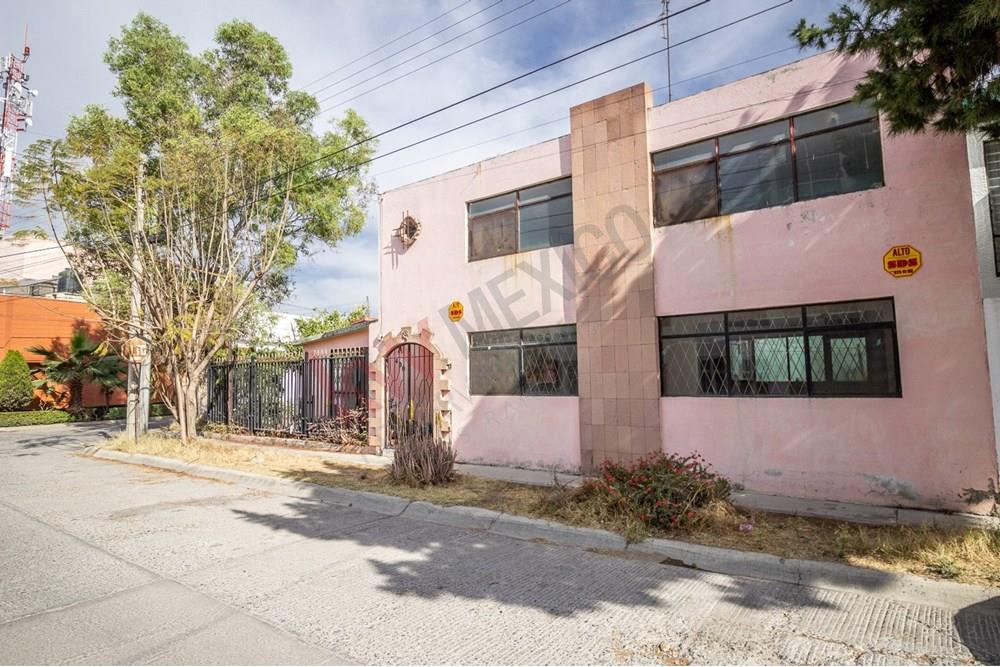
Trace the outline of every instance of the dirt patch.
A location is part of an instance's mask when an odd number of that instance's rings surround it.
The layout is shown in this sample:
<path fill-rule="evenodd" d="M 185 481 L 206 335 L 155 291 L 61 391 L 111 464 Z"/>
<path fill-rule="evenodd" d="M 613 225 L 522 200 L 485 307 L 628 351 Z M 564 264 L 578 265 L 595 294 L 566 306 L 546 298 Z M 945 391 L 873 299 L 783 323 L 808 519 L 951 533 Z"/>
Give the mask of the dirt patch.
<path fill-rule="evenodd" d="M 374 492 L 444 505 L 465 505 L 620 532 L 633 542 L 647 537 L 661 537 L 738 550 L 768 553 L 781 557 L 838 562 L 875 569 L 988 586 L 1000 586 L 1000 531 L 976 528 L 949 530 L 918 526 L 871 526 L 837 521 L 742 510 L 726 502 L 716 502 L 703 513 L 695 526 L 682 530 L 652 530 L 635 520 L 612 514 L 598 498 L 579 488 L 532 486 L 459 474 L 451 485 L 420 488 L 394 484 L 385 468 L 346 464 L 281 449 L 250 448 L 205 438 L 185 447 L 177 438 L 150 434 L 137 444 L 123 437 L 110 441 L 105 447 L 120 451 L 153 455 L 335 487 Z"/>

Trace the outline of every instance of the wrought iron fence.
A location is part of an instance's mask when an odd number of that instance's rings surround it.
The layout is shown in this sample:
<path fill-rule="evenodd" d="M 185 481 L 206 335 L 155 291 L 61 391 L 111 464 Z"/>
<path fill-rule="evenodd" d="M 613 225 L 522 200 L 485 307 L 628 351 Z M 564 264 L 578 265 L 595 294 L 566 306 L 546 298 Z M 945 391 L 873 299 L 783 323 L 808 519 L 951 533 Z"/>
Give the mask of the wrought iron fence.
<path fill-rule="evenodd" d="M 336 438 L 344 428 L 366 429 L 369 360 L 364 347 L 334 351 L 324 356 L 287 359 L 263 358 L 211 364 L 207 376 L 207 421 L 256 434 L 292 435 L 302 437 Z"/>

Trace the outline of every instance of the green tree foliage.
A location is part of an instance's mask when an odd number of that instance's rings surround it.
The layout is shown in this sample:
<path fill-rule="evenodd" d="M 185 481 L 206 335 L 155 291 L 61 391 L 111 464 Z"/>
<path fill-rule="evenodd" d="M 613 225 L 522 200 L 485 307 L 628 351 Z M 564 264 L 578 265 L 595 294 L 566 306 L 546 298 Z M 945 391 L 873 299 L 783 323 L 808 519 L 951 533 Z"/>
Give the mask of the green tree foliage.
<path fill-rule="evenodd" d="M 994 137 L 1000 137 L 1000 2 L 992 0 L 862 0 L 851 5 L 845 4 L 829 16 L 827 26 L 808 25 L 804 18 L 792 33 L 802 46 L 826 48 L 831 44 L 838 52 L 852 55 L 866 53 L 876 55 L 878 65 L 869 71 L 856 90 L 858 99 L 871 100 L 896 133 L 918 132 L 930 127 L 937 131 L 963 133 L 980 128 Z"/>
<path fill-rule="evenodd" d="M 33 387 L 30 369 L 22 353 L 16 350 L 8 350 L 0 364 L 0 411 L 12 411 L 21 409 L 27 406 L 33 399 Z"/>
<path fill-rule="evenodd" d="M 240 337 L 252 308 L 269 308 L 287 294 L 290 272 L 299 257 L 361 231 L 374 185 L 361 165 L 376 150 L 364 121 L 350 109 L 322 133 L 312 126 L 319 107 L 314 97 L 288 88 L 292 69 L 284 48 L 274 37 L 241 20 L 219 26 L 212 49 L 193 55 L 184 40 L 155 18 L 141 13 L 110 44 L 104 59 L 116 78 L 115 93 L 126 113 L 121 117 L 100 106 L 89 106 L 70 121 L 64 140 L 35 142 L 24 154 L 18 186 L 19 199 L 41 204 L 52 222 L 61 218 L 73 250 L 69 257 L 88 299 L 117 338 L 137 333 L 149 342 L 160 373 L 168 377 L 173 396 L 166 396 L 187 440 L 194 435 L 197 416 L 196 392 L 215 353 Z M 129 285 L 133 276 L 141 275 L 139 287 L 144 305 L 141 321 L 129 321 Z M 132 232 L 140 197 L 144 203 L 143 234 Z"/>
<path fill-rule="evenodd" d="M 29 351 L 44 357 L 40 369 L 44 376 L 35 383 L 38 388 L 53 388 L 52 385 L 62 385 L 68 387 L 70 396 L 68 410 L 75 418 L 83 413 L 83 391 L 85 382 L 93 382 L 99 384 L 105 392 L 106 402 L 108 394 L 115 388 L 122 386 L 121 376 L 127 371 L 125 365 L 118 355 L 108 351 L 107 344 L 90 337 L 82 330 L 76 330 L 70 338 L 69 343 L 64 350 L 60 345 L 49 348 L 42 346 L 30 347 Z"/>
<path fill-rule="evenodd" d="M 343 313 L 337 310 L 321 310 L 314 316 L 295 319 L 295 326 L 300 338 L 308 338 L 345 327 L 351 323 L 367 316 L 368 312 L 366 306 L 360 305 L 349 312 Z"/>

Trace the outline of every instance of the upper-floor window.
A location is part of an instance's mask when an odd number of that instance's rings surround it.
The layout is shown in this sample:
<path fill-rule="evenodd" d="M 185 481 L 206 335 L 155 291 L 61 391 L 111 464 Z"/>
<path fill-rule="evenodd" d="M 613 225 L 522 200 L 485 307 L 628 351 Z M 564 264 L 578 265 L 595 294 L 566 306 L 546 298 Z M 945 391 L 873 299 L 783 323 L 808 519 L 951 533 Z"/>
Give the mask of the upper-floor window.
<path fill-rule="evenodd" d="M 1000 277 L 1000 141 L 989 141 L 984 143 L 984 153 L 988 190 L 988 195 L 996 273 Z"/>
<path fill-rule="evenodd" d="M 881 145 L 877 114 L 869 105 L 850 102 L 653 154 L 654 183 L 656 192 L 655 225 L 663 226 L 726 214 L 775 206 L 797 201 L 867 189 L 883 185 Z"/>
<path fill-rule="evenodd" d="M 476 260 L 519 252 L 573 243 L 572 196 L 571 178 L 564 178 L 559 180 L 474 202 L 468 203 L 469 259 Z"/>
<path fill-rule="evenodd" d="M 577 364 L 576 325 L 559 325 L 555 326 L 470 333 L 469 369 L 470 377 L 470 395 L 530 395 L 571 396 L 577 394 L 578 371 Z"/>

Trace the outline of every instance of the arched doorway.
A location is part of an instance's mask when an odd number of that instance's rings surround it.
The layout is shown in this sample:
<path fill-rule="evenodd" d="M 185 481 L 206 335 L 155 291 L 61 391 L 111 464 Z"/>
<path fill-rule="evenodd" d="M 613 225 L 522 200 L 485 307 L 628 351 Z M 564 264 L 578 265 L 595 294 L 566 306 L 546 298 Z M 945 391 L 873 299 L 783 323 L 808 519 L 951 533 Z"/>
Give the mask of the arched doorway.
<path fill-rule="evenodd" d="M 434 436 L 434 357 L 432 351 L 418 343 L 407 342 L 394 347 L 385 357 L 384 389 L 385 393 L 385 447 L 393 448 L 403 438 L 415 436 Z"/>

